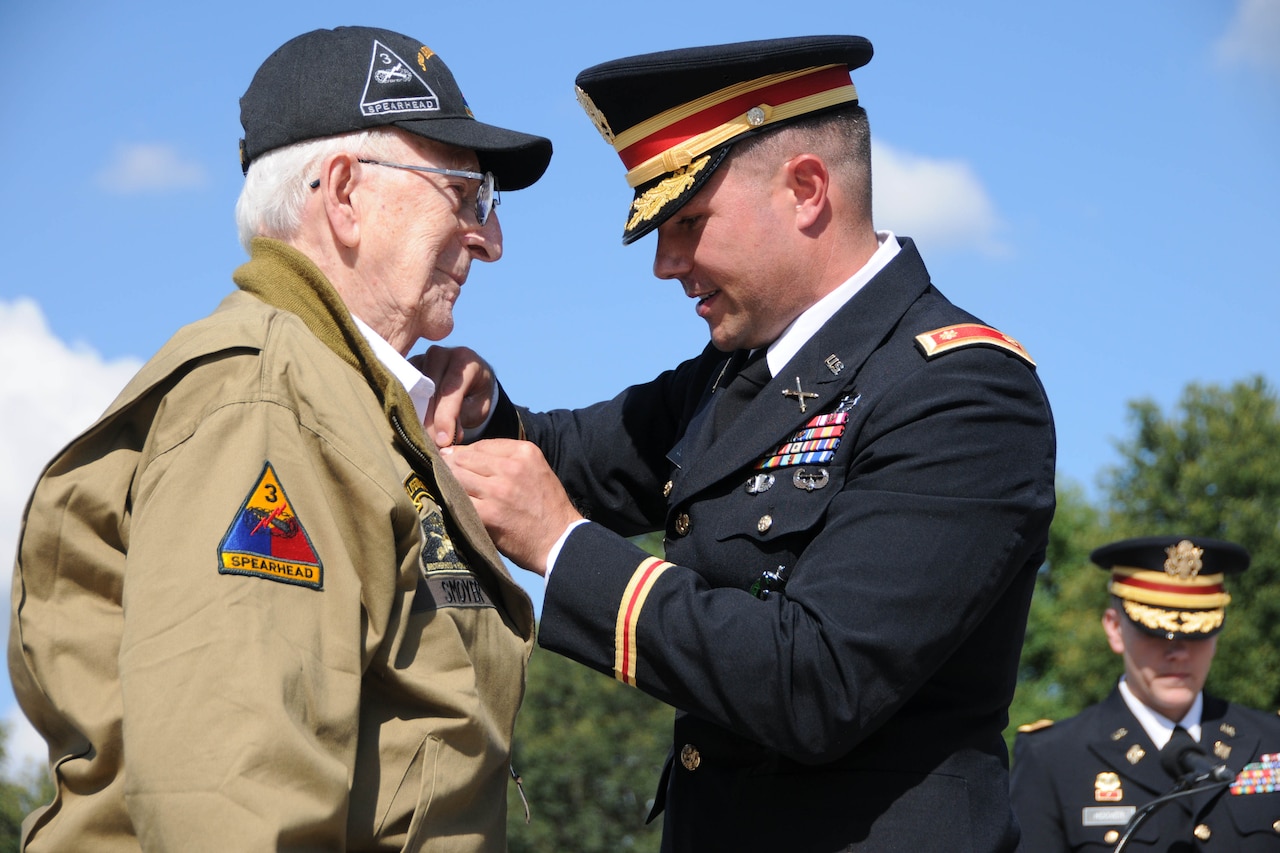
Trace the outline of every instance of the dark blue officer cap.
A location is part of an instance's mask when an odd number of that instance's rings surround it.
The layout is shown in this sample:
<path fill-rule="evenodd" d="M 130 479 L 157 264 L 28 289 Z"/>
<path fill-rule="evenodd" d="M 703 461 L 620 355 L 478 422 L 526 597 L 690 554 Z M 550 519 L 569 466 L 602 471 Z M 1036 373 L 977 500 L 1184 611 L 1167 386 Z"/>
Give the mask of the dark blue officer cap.
<path fill-rule="evenodd" d="M 1225 622 L 1225 608 L 1231 599 L 1225 588 L 1224 576 L 1245 571 L 1251 561 L 1248 551 L 1236 543 L 1215 539 L 1177 535 L 1165 535 L 1128 539 L 1108 544 L 1093 551 L 1089 559 L 1112 574 L 1107 589 L 1119 599 L 1126 616 L 1137 628 L 1150 635 L 1168 638 L 1204 639 L 1218 633 Z"/>
<path fill-rule="evenodd" d="M 608 143 L 613 146 L 627 169 L 627 181 L 636 190 L 622 241 L 627 245 L 660 225 L 700 189 L 726 157 L 733 143 L 748 135 L 776 128 L 819 111 L 857 103 L 857 94 L 849 76 L 850 70 L 865 65 L 873 56 L 870 41 L 859 36 L 831 35 L 772 39 L 665 51 L 618 59 L 585 69 L 576 78 L 579 101 Z"/>

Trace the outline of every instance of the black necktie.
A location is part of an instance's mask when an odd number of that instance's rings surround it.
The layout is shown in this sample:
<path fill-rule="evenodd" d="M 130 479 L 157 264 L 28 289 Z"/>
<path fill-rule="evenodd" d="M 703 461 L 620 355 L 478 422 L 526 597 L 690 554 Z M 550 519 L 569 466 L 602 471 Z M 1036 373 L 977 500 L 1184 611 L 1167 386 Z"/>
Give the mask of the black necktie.
<path fill-rule="evenodd" d="M 712 421 L 712 440 L 726 429 L 755 395 L 771 378 L 766 357 L 767 347 L 758 347 L 744 362 L 741 352 L 735 356 L 735 360 L 741 363 L 741 367 L 728 381 L 728 385 L 722 385 L 715 393 L 713 402 Z M 729 371 L 734 367 L 730 363 Z"/>
<path fill-rule="evenodd" d="M 1166 753 L 1172 754 L 1172 760 L 1168 762 L 1162 761 L 1162 763 L 1174 778 L 1180 778 L 1171 768 L 1178 768 L 1178 773 L 1182 772 L 1177 758 L 1187 749 L 1198 750 L 1199 746 L 1197 742 L 1183 726 L 1176 726 L 1169 741 L 1161 751 L 1162 756 Z"/>

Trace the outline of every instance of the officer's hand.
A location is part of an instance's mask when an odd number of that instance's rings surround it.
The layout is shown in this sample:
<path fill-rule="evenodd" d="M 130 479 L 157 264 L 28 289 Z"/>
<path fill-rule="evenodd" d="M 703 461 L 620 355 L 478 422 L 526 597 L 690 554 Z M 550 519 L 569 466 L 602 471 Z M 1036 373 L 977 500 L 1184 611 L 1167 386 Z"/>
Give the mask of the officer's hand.
<path fill-rule="evenodd" d="M 473 428 L 483 424 L 495 402 L 496 381 L 490 366 L 473 351 L 464 347 L 430 346 L 425 354 L 412 357 L 409 361 L 436 384 L 436 392 L 424 417 L 424 427 L 440 448 L 459 443 L 464 429 Z"/>
<path fill-rule="evenodd" d="M 529 442 L 506 439 L 490 439 L 442 450 L 442 457 L 473 501 L 481 518 L 498 549 L 517 566 L 545 576 L 549 552 L 563 532 L 582 517 L 576 510 L 537 446 Z"/>

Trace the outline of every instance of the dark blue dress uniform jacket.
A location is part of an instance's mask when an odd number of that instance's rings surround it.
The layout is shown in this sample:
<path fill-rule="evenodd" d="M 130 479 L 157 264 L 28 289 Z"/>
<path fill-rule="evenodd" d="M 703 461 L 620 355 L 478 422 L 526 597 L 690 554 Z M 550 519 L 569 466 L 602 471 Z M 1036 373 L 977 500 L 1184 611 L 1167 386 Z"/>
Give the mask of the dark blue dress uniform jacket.
<path fill-rule="evenodd" d="M 1054 504 L 1055 440 L 1049 404 L 1031 363 L 999 347 L 970 346 L 927 359 L 914 338 L 944 326 L 975 321 L 935 291 L 913 242 L 904 239 L 899 255 L 828 321 L 713 444 L 702 430 L 709 390 L 727 359 L 713 348 L 610 401 L 577 411 L 519 412 L 524 425 L 592 523 L 569 536 L 546 589 L 539 644 L 642 689 L 677 708 L 672 758 L 654 811 L 665 807 L 664 851 L 1005 851 L 1016 847 L 1003 738 L 1035 570 L 1041 565 Z M 776 468 L 771 488 L 748 492 L 757 465 L 817 415 L 842 404 L 850 415 L 834 457 L 825 464 Z M 664 529 L 666 563 L 654 560 L 622 536 Z M 785 591 L 762 600 L 747 591 L 767 571 L 785 575 Z M 798 386 L 806 392 L 805 411 L 782 391 Z"/>
<path fill-rule="evenodd" d="M 1065 853 L 1069 851 L 1111 851 L 1124 831 L 1130 807 L 1135 810 L 1173 789 L 1176 781 L 1163 770 L 1158 752 L 1116 689 L 1106 700 L 1050 727 L 1018 734 L 1014 749 L 1012 796 L 1028 853 Z M 1187 853 L 1194 851 L 1227 851 L 1245 853 L 1280 850 L 1280 792 L 1233 795 L 1228 788 L 1222 787 L 1163 805 L 1146 818 L 1126 843 L 1124 850 Z M 1264 754 L 1280 753 L 1280 718 L 1205 695 L 1203 706 L 1201 744 L 1209 756 L 1238 772 Z M 1098 780 L 1102 772 L 1118 775 L 1120 797 L 1115 797 L 1115 783 Z"/>

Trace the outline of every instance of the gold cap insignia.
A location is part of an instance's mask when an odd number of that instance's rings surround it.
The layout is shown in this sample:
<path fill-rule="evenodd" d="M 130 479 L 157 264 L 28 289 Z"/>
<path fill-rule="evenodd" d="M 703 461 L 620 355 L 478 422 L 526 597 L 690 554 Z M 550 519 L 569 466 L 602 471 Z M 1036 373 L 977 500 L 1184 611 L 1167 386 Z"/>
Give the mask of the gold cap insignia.
<path fill-rule="evenodd" d="M 603 113 L 594 103 L 588 94 L 580 87 L 575 87 L 577 100 L 606 143 L 612 146 L 615 140 L 615 136 L 609 125 L 607 120 Z"/>
<path fill-rule="evenodd" d="M 1164 564 L 1164 571 L 1171 576 L 1186 580 L 1196 577 L 1203 566 L 1202 557 L 1204 552 L 1203 548 L 1198 548 L 1188 540 L 1182 540 L 1175 545 L 1166 548 L 1167 559 Z"/>

